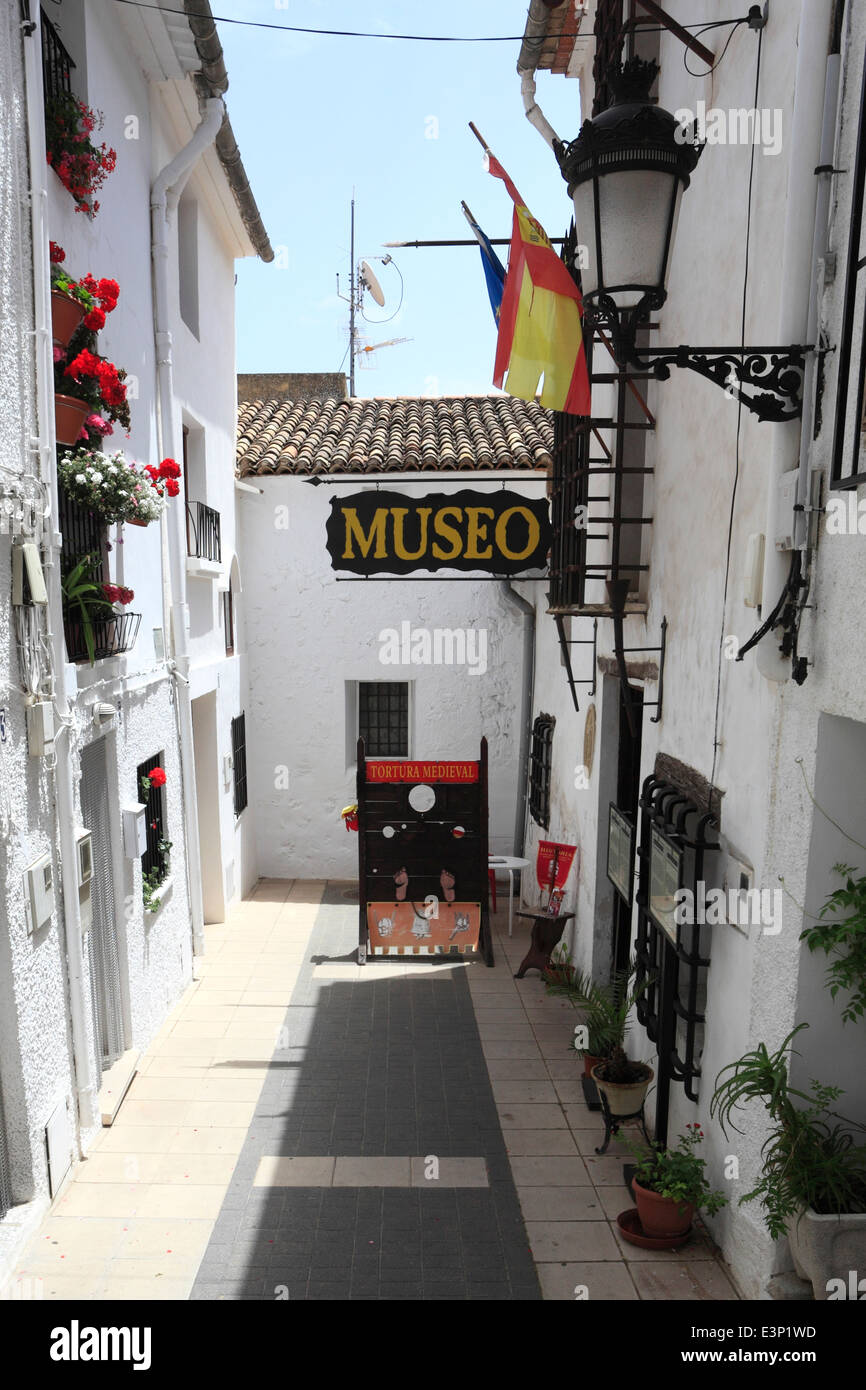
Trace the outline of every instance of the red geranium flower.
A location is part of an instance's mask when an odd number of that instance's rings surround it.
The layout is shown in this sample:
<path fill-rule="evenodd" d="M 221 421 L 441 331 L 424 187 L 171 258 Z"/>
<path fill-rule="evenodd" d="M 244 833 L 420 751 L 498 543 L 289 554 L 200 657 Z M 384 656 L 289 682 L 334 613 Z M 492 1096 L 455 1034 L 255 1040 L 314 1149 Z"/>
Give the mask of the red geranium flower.
<path fill-rule="evenodd" d="M 166 773 L 162 768 L 158 767 L 152 770 L 149 774 L 149 780 L 152 787 L 160 787 L 166 784 Z"/>
<path fill-rule="evenodd" d="M 179 485 L 173 478 L 168 478 L 165 484 L 167 493 L 170 497 L 174 497 L 178 495 L 180 490 Z"/>
<path fill-rule="evenodd" d="M 161 463 L 159 469 L 159 475 L 164 478 L 177 479 L 181 474 L 181 469 L 174 459 L 170 458 L 166 458 Z"/>
<path fill-rule="evenodd" d="M 83 322 L 85 327 L 94 332 L 98 332 L 104 327 L 106 318 L 105 311 L 98 306 L 94 306 L 85 316 Z"/>
<path fill-rule="evenodd" d="M 50 262 L 60 264 L 65 260 L 65 250 L 56 243 L 51 240 L 49 244 L 50 252 Z"/>

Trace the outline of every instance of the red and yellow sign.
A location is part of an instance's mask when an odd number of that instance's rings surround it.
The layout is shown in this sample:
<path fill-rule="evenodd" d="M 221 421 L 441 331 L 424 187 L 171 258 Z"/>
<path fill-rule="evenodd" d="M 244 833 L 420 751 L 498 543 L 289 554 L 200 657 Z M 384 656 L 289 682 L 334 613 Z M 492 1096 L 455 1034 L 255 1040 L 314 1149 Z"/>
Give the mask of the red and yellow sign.
<path fill-rule="evenodd" d="M 576 846 L 557 842 L 539 841 L 536 869 L 538 885 L 542 889 L 563 888 L 567 879 L 573 861 L 577 851 Z"/>
<path fill-rule="evenodd" d="M 366 782 L 372 783 L 476 783 L 479 778 L 478 762 L 460 762 L 456 761 L 440 762 L 400 761 L 389 762 L 368 760 L 365 764 Z"/>
<path fill-rule="evenodd" d="M 430 903 L 393 902 L 368 902 L 367 915 L 370 950 L 374 955 L 431 955 L 463 954 L 477 950 L 481 921 L 481 908 L 478 902 Z"/>

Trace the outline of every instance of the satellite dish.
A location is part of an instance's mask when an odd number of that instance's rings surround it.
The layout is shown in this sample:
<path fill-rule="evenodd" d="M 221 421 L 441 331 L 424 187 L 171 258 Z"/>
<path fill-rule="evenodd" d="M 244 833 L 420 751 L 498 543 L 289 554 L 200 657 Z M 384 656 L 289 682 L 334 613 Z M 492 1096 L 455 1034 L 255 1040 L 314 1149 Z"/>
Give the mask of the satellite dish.
<path fill-rule="evenodd" d="M 384 307 L 385 303 L 385 297 L 377 278 L 369 265 L 366 261 L 362 260 L 360 272 L 361 280 L 371 294 L 374 300 L 380 307 Z"/>

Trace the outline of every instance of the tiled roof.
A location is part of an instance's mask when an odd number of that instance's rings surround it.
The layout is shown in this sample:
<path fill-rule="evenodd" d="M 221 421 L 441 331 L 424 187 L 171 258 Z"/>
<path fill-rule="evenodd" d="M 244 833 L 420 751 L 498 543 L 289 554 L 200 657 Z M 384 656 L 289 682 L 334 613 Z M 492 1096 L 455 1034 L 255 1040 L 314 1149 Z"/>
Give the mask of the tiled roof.
<path fill-rule="evenodd" d="M 240 477 L 286 474 L 545 469 L 550 465 L 553 446 L 553 417 L 549 409 L 508 396 L 466 396 L 442 398 L 415 398 L 252 400 L 239 403 L 237 469 Z"/>

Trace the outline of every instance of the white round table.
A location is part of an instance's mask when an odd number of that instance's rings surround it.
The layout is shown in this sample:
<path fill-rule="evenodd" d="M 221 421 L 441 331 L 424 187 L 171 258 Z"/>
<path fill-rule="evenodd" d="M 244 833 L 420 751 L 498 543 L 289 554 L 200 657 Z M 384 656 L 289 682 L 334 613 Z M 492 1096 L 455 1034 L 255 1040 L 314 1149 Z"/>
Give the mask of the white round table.
<path fill-rule="evenodd" d="M 488 867 L 494 871 L 501 870 L 509 874 L 509 903 L 508 934 L 510 938 L 512 934 L 513 902 L 513 879 L 514 871 L 527 867 L 532 863 L 529 859 L 512 856 L 506 856 L 488 855 Z"/>

